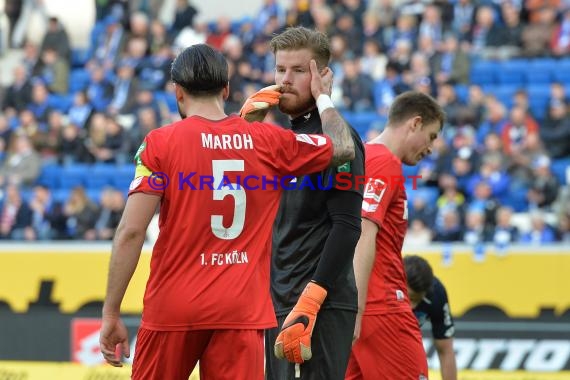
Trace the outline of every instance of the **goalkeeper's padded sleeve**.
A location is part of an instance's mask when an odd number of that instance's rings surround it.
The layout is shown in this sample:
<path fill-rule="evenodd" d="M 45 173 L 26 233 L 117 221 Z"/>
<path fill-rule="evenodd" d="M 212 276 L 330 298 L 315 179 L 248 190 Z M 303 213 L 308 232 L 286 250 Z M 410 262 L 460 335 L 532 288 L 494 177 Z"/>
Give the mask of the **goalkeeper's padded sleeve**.
<path fill-rule="evenodd" d="M 270 108 L 278 104 L 282 93 L 279 91 L 281 87 L 277 85 L 272 85 L 261 89 L 246 100 L 239 113 L 239 116 L 250 122 L 257 121 L 263 121 Z"/>
<path fill-rule="evenodd" d="M 286 358 L 290 362 L 301 363 L 312 358 L 311 345 L 311 339 L 316 320 L 317 314 L 327 295 L 327 290 L 314 282 L 309 282 L 301 294 L 297 303 L 286 318 L 275 343 L 274 350 L 276 357 L 282 359 Z"/>

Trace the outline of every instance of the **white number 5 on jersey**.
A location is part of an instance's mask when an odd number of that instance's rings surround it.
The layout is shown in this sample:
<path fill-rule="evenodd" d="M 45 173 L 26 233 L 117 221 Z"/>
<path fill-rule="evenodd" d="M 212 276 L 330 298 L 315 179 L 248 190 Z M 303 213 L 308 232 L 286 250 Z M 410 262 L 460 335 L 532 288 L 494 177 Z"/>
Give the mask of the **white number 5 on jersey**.
<path fill-rule="evenodd" d="M 231 226 L 226 229 L 223 225 L 223 215 L 211 215 L 211 228 L 214 235 L 220 239 L 229 240 L 237 238 L 243 230 L 245 221 L 246 201 L 246 194 L 244 189 L 232 183 L 230 186 L 219 187 L 224 178 L 225 172 L 233 171 L 240 172 L 244 171 L 244 160 L 213 160 L 212 165 L 214 181 L 213 186 L 213 200 L 222 200 L 227 196 L 232 196 L 234 199 L 234 216 Z"/>

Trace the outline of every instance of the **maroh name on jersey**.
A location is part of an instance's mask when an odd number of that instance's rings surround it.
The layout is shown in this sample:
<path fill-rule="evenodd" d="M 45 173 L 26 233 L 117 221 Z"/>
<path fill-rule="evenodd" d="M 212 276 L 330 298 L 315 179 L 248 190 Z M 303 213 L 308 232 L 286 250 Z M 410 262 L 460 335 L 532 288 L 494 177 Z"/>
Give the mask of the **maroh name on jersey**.
<path fill-rule="evenodd" d="M 251 135 L 243 133 L 235 134 L 226 134 L 216 135 L 208 133 L 201 133 L 202 144 L 203 148 L 210 149 L 235 150 L 248 149 L 254 149 L 253 140 Z"/>

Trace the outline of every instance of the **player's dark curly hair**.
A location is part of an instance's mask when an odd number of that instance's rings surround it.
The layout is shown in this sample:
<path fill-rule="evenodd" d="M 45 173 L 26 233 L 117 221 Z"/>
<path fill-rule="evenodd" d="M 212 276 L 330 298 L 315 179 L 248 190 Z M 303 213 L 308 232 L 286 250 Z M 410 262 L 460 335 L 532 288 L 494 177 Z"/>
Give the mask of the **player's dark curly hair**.
<path fill-rule="evenodd" d="M 442 108 L 435 99 L 428 95 L 417 91 L 408 91 L 401 94 L 395 98 L 390 108 L 388 118 L 388 126 L 394 126 L 396 127 L 407 120 L 416 116 L 421 116 L 424 126 L 436 122 L 440 123 L 440 129 L 442 128 L 445 120 L 445 113 Z"/>
<path fill-rule="evenodd" d="M 323 33 L 319 31 L 300 26 L 295 27 L 290 27 L 280 34 L 273 37 L 270 42 L 270 46 L 274 54 L 281 50 L 293 50 L 308 49 L 313 53 L 313 57 L 316 61 L 318 67 L 321 68 L 327 66 L 330 60 L 331 54 L 331 50 L 328 37 Z"/>
<path fill-rule="evenodd" d="M 171 72 L 171 78 L 173 82 L 181 86 L 189 95 L 198 96 L 210 96 L 217 95 L 228 83 L 228 65 L 226 59 L 222 54 L 206 44 L 196 44 L 187 48 L 178 55 L 172 63 Z"/>
<path fill-rule="evenodd" d="M 428 262 L 422 257 L 415 255 L 408 255 L 403 258 L 406 274 L 408 286 L 415 292 L 418 293 L 428 292 L 432 286 L 434 277 L 432 269 Z"/>

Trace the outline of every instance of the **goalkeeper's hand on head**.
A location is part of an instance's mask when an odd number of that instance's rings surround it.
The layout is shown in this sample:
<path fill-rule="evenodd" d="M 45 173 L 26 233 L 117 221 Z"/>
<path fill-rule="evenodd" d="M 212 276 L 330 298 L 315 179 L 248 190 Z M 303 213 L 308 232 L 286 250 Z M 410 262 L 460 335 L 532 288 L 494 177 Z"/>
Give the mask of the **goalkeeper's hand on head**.
<path fill-rule="evenodd" d="M 240 111 L 239 116 L 250 122 L 257 121 L 263 121 L 268 112 L 271 107 L 278 105 L 282 93 L 280 91 L 281 87 L 277 85 L 272 85 L 261 89 L 246 100 Z"/>
<path fill-rule="evenodd" d="M 286 358 L 289 362 L 301 363 L 312 358 L 311 345 L 311 337 L 315 325 L 317 314 L 327 295 L 327 290 L 313 282 L 309 282 L 303 291 L 293 309 L 286 318 L 275 343 L 274 350 L 276 357 L 281 359 Z"/>

